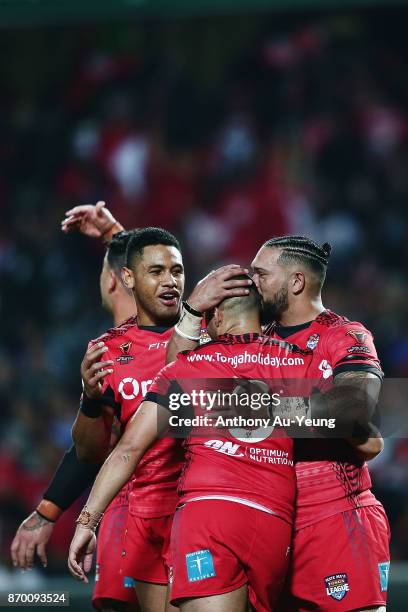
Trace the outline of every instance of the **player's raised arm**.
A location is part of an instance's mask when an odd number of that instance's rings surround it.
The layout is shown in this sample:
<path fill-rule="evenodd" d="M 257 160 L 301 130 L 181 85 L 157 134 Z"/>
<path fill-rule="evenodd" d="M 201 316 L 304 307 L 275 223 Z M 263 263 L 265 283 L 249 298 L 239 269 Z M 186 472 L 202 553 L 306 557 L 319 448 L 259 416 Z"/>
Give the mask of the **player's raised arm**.
<path fill-rule="evenodd" d="M 183 305 L 181 316 L 167 348 L 166 363 L 175 361 L 177 353 L 184 350 L 191 350 L 196 347 L 200 338 L 200 333 L 202 318 L 205 312 L 209 311 L 227 298 L 243 296 L 249 294 L 248 287 L 252 282 L 249 278 L 241 279 L 235 277 L 248 275 L 248 270 L 239 265 L 231 264 L 212 271 L 199 282 L 188 299 Z"/>
<path fill-rule="evenodd" d="M 124 230 L 123 226 L 116 220 L 112 214 L 106 207 L 104 201 L 98 201 L 96 205 L 89 204 L 76 206 L 65 212 L 66 217 L 61 221 L 61 230 L 65 233 L 77 231 L 87 236 L 95 238 L 102 238 L 105 242 L 109 242 L 114 234 Z"/>
<path fill-rule="evenodd" d="M 18 567 L 22 569 L 32 569 L 36 553 L 45 568 L 48 562 L 46 551 L 47 544 L 51 536 L 56 522 L 65 510 L 69 508 L 92 483 L 101 465 L 90 465 L 78 460 L 74 446 L 65 454 L 56 471 L 36 510 L 29 515 L 19 526 L 11 545 L 11 556 L 14 567 Z"/>
<path fill-rule="evenodd" d="M 95 530 L 106 508 L 115 496 L 129 479 L 135 470 L 142 457 L 150 446 L 167 426 L 169 417 L 169 413 L 167 409 L 151 401 L 144 401 L 136 413 L 129 422 L 121 439 L 103 465 L 96 479 L 86 504 L 77 521 L 77 527 L 69 550 L 68 566 L 72 575 L 82 581 L 87 582 L 86 572 L 91 568 L 92 555 L 96 545 Z"/>

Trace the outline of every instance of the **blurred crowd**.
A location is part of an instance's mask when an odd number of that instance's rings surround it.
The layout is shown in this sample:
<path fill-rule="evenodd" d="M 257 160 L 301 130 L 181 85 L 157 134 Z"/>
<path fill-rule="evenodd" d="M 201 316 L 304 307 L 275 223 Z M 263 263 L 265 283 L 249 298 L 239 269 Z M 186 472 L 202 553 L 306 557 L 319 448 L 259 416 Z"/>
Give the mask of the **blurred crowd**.
<path fill-rule="evenodd" d="M 47 28 L 36 34 L 25 31 L 4 31 L 7 62 L 1 67 L 0 226 L 0 399 L 1 403 L 0 494 L 0 564 L 8 564 L 8 544 L 19 522 L 34 508 L 64 450 L 70 445 L 70 431 L 81 389 L 79 365 L 88 340 L 98 335 L 111 323 L 100 307 L 98 280 L 104 248 L 94 240 L 75 234 L 63 235 L 58 228 L 65 211 L 74 205 L 102 200 L 126 227 L 157 225 L 173 230 L 182 241 L 189 285 L 222 263 L 249 263 L 263 240 L 284 233 L 306 234 L 334 245 L 324 299 L 326 305 L 372 329 L 387 378 L 408 377 L 408 294 L 406 281 L 408 256 L 408 94 L 406 33 L 395 13 L 373 11 L 347 15 L 236 16 L 178 22 Z M 372 465 L 375 490 L 385 505 L 393 527 L 393 559 L 408 559 L 408 440 L 387 440 L 385 452 Z M 74 510 L 58 528 L 52 542 L 50 572 L 63 569 Z"/>

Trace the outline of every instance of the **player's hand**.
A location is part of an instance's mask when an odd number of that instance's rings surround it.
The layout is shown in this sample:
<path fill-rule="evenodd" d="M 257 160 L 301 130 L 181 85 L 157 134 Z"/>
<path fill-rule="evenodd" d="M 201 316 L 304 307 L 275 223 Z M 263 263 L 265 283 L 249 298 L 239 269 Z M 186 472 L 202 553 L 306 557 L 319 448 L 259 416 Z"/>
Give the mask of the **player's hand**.
<path fill-rule="evenodd" d="M 96 548 L 96 536 L 93 531 L 78 524 L 70 546 L 68 560 L 68 567 L 70 572 L 74 577 L 83 582 L 88 583 L 89 581 L 86 575 L 90 570 L 92 566 L 93 555 Z"/>
<path fill-rule="evenodd" d="M 112 360 L 103 361 L 103 355 L 108 351 L 108 347 L 102 341 L 92 346 L 88 349 L 81 364 L 81 374 L 86 395 L 90 398 L 95 399 L 100 399 L 102 396 L 102 383 L 105 376 L 113 372 L 112 365 L 114 364 Z"/>
<path fill-rule="evenodd" d="M 209 273 L 206 277 L 199 282 L 188 299 L 187 301 L 190 306 L 196 310 L 203 313 L 213 308 L 226 298 L 244 296 L 249 294 L 248 286 L 252 284 L 253 280 L 238 280 L 234 277 L 248 273 L 247 269 L 235 264 L 231 264 L 222 267 Z"/>
<path fill-rule="evenodd" d="M 105 206 L 105 201 L 98 201 L 96 205 L 90 204 L 77 206 L 65 212 L 66 217 L 61 223 L 61 228 L 64 233 L 74 231 L 78 231 L 83 234 L 90 237 L 99 238 L 106 236 L 115 226 L 116 231 L 120 231 L 124 229 L 116 220 L 111 213 Z"/>
<path fill-rule="evenodd" d="M 28 570 L 33 568 L 34 555 L 36 552 L 45 568 L 47 564 L 46 546 L 51 536 L 54 527 L 54 523 L 42 517 L 35 511 L 21 523 L 11 544 L 11 555 L 13 566 Z"/>

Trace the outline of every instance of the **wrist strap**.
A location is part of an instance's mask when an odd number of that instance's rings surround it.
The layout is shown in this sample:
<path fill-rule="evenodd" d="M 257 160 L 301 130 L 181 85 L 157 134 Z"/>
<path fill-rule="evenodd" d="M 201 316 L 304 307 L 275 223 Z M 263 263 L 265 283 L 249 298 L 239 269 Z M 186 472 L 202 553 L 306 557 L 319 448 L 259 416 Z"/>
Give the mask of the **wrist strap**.
<path fill-rule="evenodd" d="M 100 400 L 93 399 L 88 397 L 84 391 L 80 401 L 80 410 L 83 414 L 89 418 L 98 418 L 102 413 L 102 408 Z"/>
<path fill-rule="evenodd" d="M 201 313 L 196 314 L 192 314 L 191 311 L 192 310 L 196 313 L 199 311 L 194 311 L 190 306 L 183 302 L 181 314 L 180 319 L 175 328 L 175 332 L 184 338 L 196 342 L 200 341 L 200 337 L 202 317 Z"/>
<path fill-rule="evenodd" d="M 118 221 L 114 220 L 114 221 L 110 227 L 103 233 L 102 234 L 102 238 L 104 242 L 109 243 L 113 236 L 117 233 L 124 231 L 123 227 Z"/>
<path fill-rule="evenodd" d="M 202 313 L 199 311 L 190 306 L 187 301 L 183 301 L 183 305 L 186 310 L 192 315 L 198 317 L 202 318 Z"/>
<path fill-rule="evenodd" d="M 51 523 L 55 523 L 61 515 L 63 511 L 57 505 L 52 502 L 48 500 L 43 499 L 39 504 L 36 509 L 37 514 L 38 514 L 43 518 Z"/>
<path fill-rule="evenodd" d="M 185 333 L 176 325 L 174 329 L 177 334 L 186 339 L 193 341 L 198 341 L 200 340 L 200 336 L 197 337 L 189 335 Z"/>

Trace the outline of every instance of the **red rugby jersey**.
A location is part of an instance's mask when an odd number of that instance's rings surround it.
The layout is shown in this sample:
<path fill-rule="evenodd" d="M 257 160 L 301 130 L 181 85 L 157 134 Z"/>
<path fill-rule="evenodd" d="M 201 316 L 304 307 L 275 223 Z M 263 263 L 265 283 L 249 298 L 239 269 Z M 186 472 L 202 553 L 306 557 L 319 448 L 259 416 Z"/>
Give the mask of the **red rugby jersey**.
<path fill-rule="evenodd" d="M 298 529 L 312 524 L 340 512 L 363 506 L 380 504 L 370 490 L 371 481 L 367 463 L 359 463 L 352 448 L 343 440 L 318 439 L 295 440 L 295 464 L 297 480 L 297 494 L 295 528 Z M 309 348 L 313 354 L 312 366 L 308 372 L 308 378 L 320 378 L 330 383 L 338 373 L 352 371 L 367 371 L 382 377 L 382 373 L 371 333 L 361 323 L 353 322 L 326 309 L 315 320 L 302 325 L 287 327 L 271 325 L 270 336 L 279 339 L 286 339 L 302 348 Z M 297 373 L 294 369 L 290 376 L 296 377 Z"/>
<path fill-rule="evenodd" d="M 186 460 L 179 485 L 181 503 L 208 496 L 224 496 L 259 506 L 289 522 L 293 521 L 295 495 L 295 473 L 293 465 L 293 440 L 285 436 L 283 430 L 261 430 L 254 439 L 246 437 L 246 430 L 207 428 L 195 430 L 185 439 Z M 227 335 L 194 350 L 179 354 L 177 361 L 165 367 L 156 378 L 146 397 L 171 410 L 171 395 L 174 391 L 189 393 L 200 388 L 209 391 L 216 392 L 217 388 L 231 390 L 234 385 L 233 379 L 262 379 L 268 381 L 269 396 L 273 388 L 273 379 L 281 379 L 286 376 L 287 362 L 297 364 L 290 367 L 300 377 L 304 376 L 311 359 L 310 351 L 300 351 L 289 343 L 268 339 L 257 334 Z M 250 416 L 257 417 L 256 411 L 252 411 Z M 198 412 L 205 414 L 200 405 Z"/>
<path fill-rule="evenodd" d="M 112 406 L 124 427 L 138 407 L 153 379 L 164 365 L 166 356 L 166 348 L 174 328 L 154 327 L 139 327 L 135 318 L 131 318 L 119 326 L 111 329 L 90 344 L 104 341 L 109 350 L 103 355 L 103 360 L 113 360 L 113 373 L 106 376 L 103 383 L 103 403 Z M 184 456 L 179 441 L 171 438 L 162 438 L 152 445 L 138 466 L 132 478 L 115 498 L 111 505 L 129 505 L 129 513 L 146 518 L 153 518 L 167 515 L 174 512 L 178 499 L 177 494 L 177 484 Z"/>

